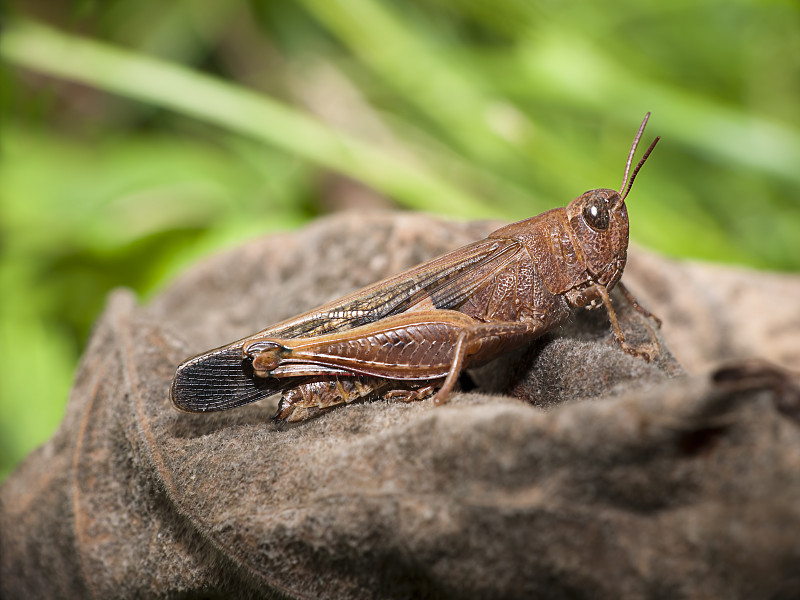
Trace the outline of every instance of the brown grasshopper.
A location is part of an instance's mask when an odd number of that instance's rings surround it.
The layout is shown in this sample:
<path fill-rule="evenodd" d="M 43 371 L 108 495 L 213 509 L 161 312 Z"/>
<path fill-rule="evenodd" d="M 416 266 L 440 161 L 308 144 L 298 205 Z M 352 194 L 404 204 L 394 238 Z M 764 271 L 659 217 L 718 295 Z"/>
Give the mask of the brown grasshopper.
<path fill-rule="evenodd" d="M 564 323 L 574 308 L 606 307 L 615 340 L 625 352 L 650 360 L 652 351 L 627 344 L 608 295 L 616 284 L 637 311 L 651 318 L 619 281 L 626 263 L 629 229 L 625 200 L 636 176 L 660 138 L 654 140 L 628 179 L 635 152 L 651 113 L 646 115 L 631 146 L 620 191 L 598 189 L 586 192 L 564 207 L 497 229 L 485 239 L 443 255 L 304 314 L 275 325 L 249 337 L 192 358 L 179 365 L 171 389 L 171 401 L 180 411 L 201 412 L 231 409 L 282 392 L 275 420 L 300 421 L 339 405 L 374 396 L 404 400 L 418 400 L 435 393 L 434 404 L 444 404 L 463 368 L 482 365 L 504 352 L 523 345 Z"/>

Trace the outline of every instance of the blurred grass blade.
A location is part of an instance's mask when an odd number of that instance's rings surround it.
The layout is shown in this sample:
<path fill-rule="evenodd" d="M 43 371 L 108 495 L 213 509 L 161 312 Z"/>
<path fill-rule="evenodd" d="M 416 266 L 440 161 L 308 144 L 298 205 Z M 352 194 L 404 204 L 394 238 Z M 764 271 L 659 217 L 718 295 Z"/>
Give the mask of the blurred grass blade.
<path fill-rule="evenodd" d="M 320 165 L 361 180 L 410 207 L 469 217 L 491 216 L 493 211 L 470 195 L 426 170 L 423 165 L 404 162 L 367 143 L 346 136 L 299 112 L 257 93 L 161 60 L 60 32 L 29 21 L 15 21 L 9 24 L 0 42 L 0 54 L 11 63 L 51 75 L 81 82 L 97 88 L 174 110 L 276 146 Z"/>
<path fill-rule="evenodd" d="M 564 31 L 550 31 L 548 35 L 527 46 L 521 53 L 531 84 L 525 88 L 581 109 L 599 110 L 625 120 L 632 120 L 630 99 L 635 97 L 638 104 L 658 115 L 660 130 L 669 132 L 669 136 L 701 150 L 721 164 L 731 163 L 796 182 L 800 182 L 800 132 L 787 123 L 777 123 L 684 90 L 647 79 L 640 73 L 631 73 L 595 44 Z"/>
<path fill-rule="evenodd" d="M 471 71 L 442 51 L 418 24 L 411 23 L 400 9 L 392 10 L 388 3 L 371 0 L 302 0 L 311 13 L 343 41 L 378 77 L 386 80 L 423 113 L 439 125 L 442 137 L 451 137 L 463 151 L 480 162 L 503 164 L 525 161 L 515 147 L 533 126 L 523 113 L 504 100 L 490 97 L 478 71 Z M 512 118 L 514 127 L 499 128 L 493 116 L 499 111 Z"/>

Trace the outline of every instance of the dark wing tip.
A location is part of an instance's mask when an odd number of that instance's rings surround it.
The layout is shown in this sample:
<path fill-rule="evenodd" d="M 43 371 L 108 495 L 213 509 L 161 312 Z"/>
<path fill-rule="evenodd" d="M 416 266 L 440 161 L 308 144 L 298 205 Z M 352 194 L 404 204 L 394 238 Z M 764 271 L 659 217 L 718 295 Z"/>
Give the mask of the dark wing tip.
<path fill-rule="evenodd" d="M 170 389 L 170 397 L 173 404 L 177 409 L 186 412 L 210 412 L 231 409 L 263 399 L 279 391 L 280 383 L 273 380 L 252 377 L 252 368 L 249 361 L 243 359 L 241 342 L 231 345 L 219 348 L 187 360 L 178 367 Z"/>

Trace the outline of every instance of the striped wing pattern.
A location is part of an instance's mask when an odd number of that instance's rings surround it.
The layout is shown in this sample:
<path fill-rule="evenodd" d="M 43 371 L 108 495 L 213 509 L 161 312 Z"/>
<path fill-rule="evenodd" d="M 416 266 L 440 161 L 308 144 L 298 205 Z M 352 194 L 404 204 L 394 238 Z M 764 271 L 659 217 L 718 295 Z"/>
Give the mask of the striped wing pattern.
<path fill-rule="evenodd" d="M 191 412 L 206 412 L 230 409 L 260 400 L 301 382 L 297 377 L 280 379 L 253 377 L 250 362 L 243 359 L 242 348 L 246 341 L 259 337 L 286 339 L 315 336 L 344 331 L 410 310 L 426 303 L 437 309 L 455 309 L 480 287 L 490 281 L 493 274 L 519 258 L 521 245 L 517 240 L 487 238 L 438 257 L 318 308 L 275 325 L 256 334 L 186 360 L 178 368 L 170 390 L 171 401 L 180 410 Z"/>

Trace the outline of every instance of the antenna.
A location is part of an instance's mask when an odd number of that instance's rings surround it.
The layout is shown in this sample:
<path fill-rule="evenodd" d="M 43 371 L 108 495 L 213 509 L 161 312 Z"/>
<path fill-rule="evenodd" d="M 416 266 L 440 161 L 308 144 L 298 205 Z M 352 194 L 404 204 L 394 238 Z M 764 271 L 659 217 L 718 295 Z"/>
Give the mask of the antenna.
<path fill-rule="evenodd" d="M 620 189 L 621 198 L 624 201 L 628 194 L 639 171 L 660 139 L 660 136 L 656 137 L 647 150 L 640 161 L 634 169 L 629 181 L 628 177 L 635 153 L 648 121 L 650 117 L 651 113 L 647 112 L 634 139 L 626 164 L 622 185 Z"/>
<path fill-rule="evenodd" d="M 662 138 L 659 136 L 657 136 L 650 145 L 640 161 L 634 169 L 630 179 L 624 193 L 621 197 L 623 201 L 624 201 L 628 194 L 637 175 L 654 148 L 658 142 Z"/>

